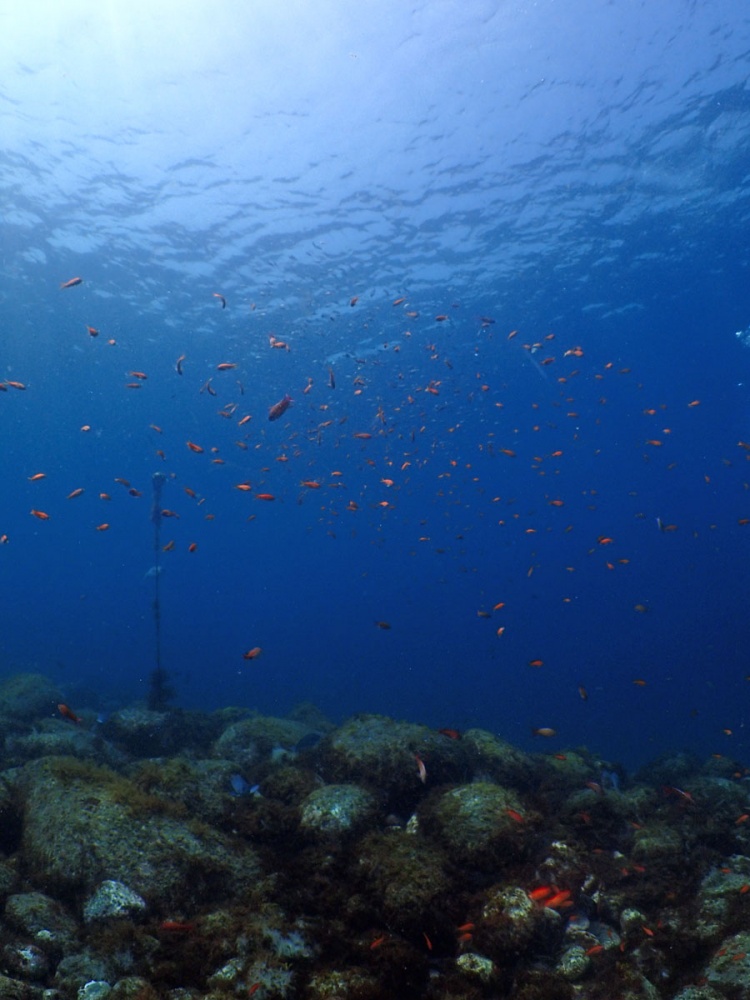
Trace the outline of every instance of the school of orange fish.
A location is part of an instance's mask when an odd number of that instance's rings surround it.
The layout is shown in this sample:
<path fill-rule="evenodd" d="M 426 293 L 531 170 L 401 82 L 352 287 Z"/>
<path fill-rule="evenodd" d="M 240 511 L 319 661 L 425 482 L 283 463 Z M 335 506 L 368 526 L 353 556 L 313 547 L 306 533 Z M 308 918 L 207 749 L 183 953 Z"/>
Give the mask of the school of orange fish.
<path fill-rule="evenodd" d="M 476 461 L 521 461 L 544 482 L 544 503 L 562 519 L 567 504 L 595 508 L 597 490 L 576 488 L 576 496 L 552 488 L 567 456 L 580 440 L 582 412 L 590 413 L 589 400 L 577 407 L 577 385 L 602 409 L 607 405 L 606 387 L 611 379 L 631 379 L 630 399 L 642 400 L 646 392 L 627 366 L 602 358 L 598 344 L 593 351 L 574 341 L 559 345 L 554 332 L 527 342 L 519 331 L 501 332 L 494 316 L 476 318 L 476 340 L 470 353 L 453 345 L 449 331 L 455 319 L 450 311 L 427 315 L 402 294 L 391 300 L 393 336 L 381 342 L 377 358 L 352 356 L 344 362 L 320 363 L 316 371 L 301 371 L 293 340 L 264 330 L 269 351 L 288 356 L 288 390 L 280 398 L 261 399 L 244 385 L 245 358 L 216 357 L 211 374 L 202 372 L 192 391 L 217 399 L 220 421 L 233 427 L 233 449 L 259 453 L 264 461 L 255 474 L 223 485 L 248 496 L 248 503 L 289 499 L 288 480 L 273 488 L 274 468 L 265 451 L 273 448 L 272 463 L 295 463 L 301 470 L 293 488 L 298 504 L 313 490 L 323 502 L 316 509 L 319 520 L 332 535 L 343 518 L 368 514 L 385 519 L 415 487 L 411 477 L 429 465 L 439 465 L 437 502 L 456 503 L 451 477 L 471 486 L 480 481 L 461 450 L 462 419 L 451 422 L 451 403 L 457 398 L 481 409 L 485 437 L 475 444 Z M 532 431 L 545 441 L 545 447 L 529 454 L 518 447 L 519 427 L 507 423 L 507 400 L 482 369 L 493 370 L 500 343 L 516 352 L 514 356 L 545 387 L 547 414 L 539 402 L 531 401 Z M 193 431 L 176 444 L 174 427 L 166 434 L 158 414 L 150 425 L 154 456 L 168 469 L 171 457 L 161 440 L 168 440 L 215 467 L 229 464 L 212 437 L 227 438 L 207 425 L 199 441 Z M 673 438 L 664 403 L 640 405 L 642 462 L 668 452 Z M 575 524 L 561 521 L 523 524 L 523 515 L 511 509 L 516 497 L 495 495 L 486 506 L 506 516 L 494 517 L 495 528 L 517 527 L 530 541 L 538 532 L 572 533 Z M 186 351 L 175 358 L 172 370 L 147 371 L 123 358 L 124 391 L 143 391 L 151 380 L 177 379 L 184 386 L 191 362 Z M 60 502 L 72 501 L 93 488 L 103 502 L 113 499 L 107 484 L 78 485 L 55 494 L 49 489 L 28 513 L 42 523 L 54 518 Z M 614 532 L 587 537 L 582 549 L 590 557 L 600 553 L 604 568 L 613 573 L 630 564 L 632 558 L 619 552 Z M 477 618 L 490 620 L 499 642 L 512 626 L 509 594 L 495 601 L 478 600 Z M 164 553 L 199 551 L 199 538 L 179 536 L 180 511 L 164 507 L 158 515 L 176 529 L 162 547 Z M 82 334 L 129 356 L 132 351 L 80 316 Z M 334 445 L 340 467 L 316 471 L 323 440 Z M 34 385 L 17 378 L 0 380 L 0 393 L 34 392 Z M 208 492 L 180 483 L 187 500 L 205 509 Z M 132 497 L 148 496 L 148 490 L 119 475 L 114 482 Z M 7 511 L 8 525 L 0 525 L 0 544 L 13 542 L 13 521 Z M 41 484 L 55 469 L 26 471 L 27 481 Z M 115 516 L 91 525 L 99 533 L 118 528 Z M 680 527 L 656 517 L 655 531 L 668 535 Z M 390 381 L 388 394 L 376 382 L 386 362 Z M 59 285 L 64 294 L 85 282 L 76 276 Z M 685 411 L 700 412 L 701 398 L 685 398 Z M 244 660 L 255 660 L 262 651 L 249 640 Z M 535 726 L 534 736 L 554 737 L 554 726 Z M 537 571 L 533 546 L 528 552 L 527 578 Z M 543 668 L 545 660 L 531 654 L 526 662 L 531 668 Z M 750 460 L 750 442 L 737 442 L 743 460 Z M 429 533 L 415 535 L 416 545 L 434 544 Z M 281 430 L 273 439 L 262 429 L 275 421 Z M 349 309 L 363 309 L 360 295 L 348 299 Z M 222 311 L 229 307 L 225 295 L 212 292 Z M 638 615 L 650 611 L 647 601 L 632 605 Z M 247 508 L 247 521 L 260 516 L 260 506 Z M 388 631 L 392 624 L 374 616 L 375 627 Z M 434 368 L 430 377 L 419 376 L 425 360 Z M 662 468 L 673 469 L 678 459 L 670 455 Z M 582 683 L 577 692 L 585 702 L 590 695 Z M 643 687 L 649 680 L 638 675 L 631 683 Z M 90 434 L 93 425 L 83 423 L 79 433 Z M 470 385 L 466 386 L 467 362 L 472 366 Z M 739 517 L 738 525 L 750 524 L 750 517 Z M 203 517 L 210 522 L 216 516 L 207 510 Z M 546 447 L 551 435 L 558 446 Z M 461 381 L 453 372 L 460 365 Z"/>

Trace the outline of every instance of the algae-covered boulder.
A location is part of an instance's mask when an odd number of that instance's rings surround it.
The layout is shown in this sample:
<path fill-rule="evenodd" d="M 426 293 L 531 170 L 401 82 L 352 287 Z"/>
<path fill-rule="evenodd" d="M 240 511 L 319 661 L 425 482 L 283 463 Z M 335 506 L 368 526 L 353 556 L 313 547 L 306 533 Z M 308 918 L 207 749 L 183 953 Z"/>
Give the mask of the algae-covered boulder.
<path fill-rule="evenodd" d="M 438 847 L 401 830 L 370 834 L 358 844 L 356 863 L 352 875 L 368 902 L 379 913 L 378 922 L 385 926 L 419 935 L 424 927 L 430 925 L 434 919 L 441 896 L 449 893 L 451 883 L 446 873 L 446 858 Z"/>
<path fill-rule="evenodd" d="M 153 711 L 136 705 L 113 713 L 102 726 L 102 735 L 120 750 L 134 757 L 153 757 L 168 756 L 188 747 L 198 750 L 207 750 L 218 731 L 219 720 L 199 712 L 174 711 Z"/>
<path fill-rule="evenodd" d="M 704 970 L 703 977 L 707 985 L 715 988 L 724 996 L 730 997 L 734 1000 L 750 1000 L 750 932 L 742 931 L 724 939 Z"/>
<path fill-rule="evenodd" d="M 477 925 L 476 942 L 480 950 L 497 962 L 507 961 L 509 956 L 515 956 L 527 949 L 533 941 L 551 928 L 562 923 L 559 915 L 536 904 L 521 887 L 510 885 L 494 885 L 483 895 L 481 923 Z"/>
<path fill-rule="evenodd" d="M 33 942 L 45 952 L 59 955 L 70 949 L 77 939 L 77 925 L 72 916 L 68 914 L 61 904 L 40 892 L 30 892 L 13 895 L 8 898 L 5 909 L 5 920 L 11 928 Z"/>
<path fill-rule="evenodd" d="M 458 786 L 428 801 L 420 812 L 420 820 L 426 831 L 437 838 L 453 861 L 460 863 L 486 864 L 494 865 L 516 860 L 522 855 L 526 840 L 528 827 L 523 818 L 524 807 L 513 791 L 487 782 L 478 782 L 471 784 Z"/>
<path fill-rule="evenodd" d="M 127 771 L 128 778 L 143 792 L 156 796 L 168 803 L 173 803 L 187 815 L 201 818 L 211 823 L 215 823 L 221 820 L 225 812 L 227 800 L 233 793 L 232 778 L 238 770 L 231 761 L 204 759 L 194 760 L 183 757 L 152 758 L 134 763 Z"/>
<path fill-rule="evenodd" d="M 731 917 L 737 913 L 737 902 L 744 893 L 744 886 L 750 883 L 750 857 L 734 855 L 728 859 L 727 864 L 721 867 L 712 868 L 702 880 L 697 897 L 697 920 L 693 915 L 690 921 L 690 932 L 704 943 L 717 943 L 725 934 L 731 923 Z"/>
<path fill-rule="evenodd" d="M 45 1000 L 47 993 L 41 987 L 33 986 L 28 983 L 21 980 L 0 974 L 0 1000 Z"/>
<path fill-rule="evenodd" d="M 275 751 L 293 752 L 299 743 L 315 731 L 306 723 L 289 719 L 258 715 L 231 724 L 223 731 L 214 744 L 212 752 L 214 757 L 232 761 L 239 768 L 248 771 Z"/>
<path fill-rule="evenodd" d="M 697 985 L 690 985 L 679 992 L 672 1000 L 726 1000 L 725 995 L 718 992 L 714 988 L 707 985 L 695 986 Z"/>
<path fill-rule="evenodd" d="M 390 809 L 397 812 L 411 809 L 426 787 L 465 780 L 469 772 L 467 754 L 462 741 L 453 740 L 427 727 L 375 715 L 362 715 L 350 719 L 323 739 L 314 754 L 326 779 L 331 782 L 353 782 L 370 787 L 386 797 Z"/>
<path fill-rule="evenodd" d="M 362 1000 L 383 1000 L 383 993 L 378 980 L 369 971 L 362 968 L 352 967 L 345 970 L 328 971 L 315 974 L 310 978 L 304 995 L 307 1000 L 343 1000 L 348 997 L 356 997 Z"/>
<path fill-rule="evenodd" d="M 311 792 L 302 803 L 300 824 L 302 828 L 319 834 L 349 834 L 363 827 L 375 817 L 376 803 L 374 797 L 366 790 L 351 784 L 344 785 L 328 785 Z"/>
<path fill-rule="evenodd" d="M 6 739 L 6 760 L 11 764 L 20 765 L 43 756 L 72 756 L 117 766 L 123 758 L 116 748 L 102 739 L 99 734 L 81 726 L 74 725 L 59 718 L 43 719 L 31 732 Z"/>
<path fill-rule="evenodd" d="M 500 785 L 522 791 L 532 787 L 535 781 L 535 763 L 532 757 L 491 733 L 485 730 L 475 728 L 466 731 L 461 742 L 470 755 L 472 764 L 477 777 L 481 775 L 487 776 Z"/>
<path fill-rule="evenodd" d="M 632 852 L 632 857 L 636 860 L 645 864 L 646 862 L 677 865 L 681 864 L 684 856 L 682 838 L 679 831 L 669 824 L 659 821 L 650 823 L 635 831 Z"/>
<path fill-rule="evenodd" d="M 231 844 L 224 836 L 207 826 L 192 824 L 174 813 L 174 807 L 139 790 L 133 783 L 106 768 L 97 768 L 72 758 L 47 758 L 27 764 L 20 773 L 18 785 L 24 811 L 23 844 L 26 868 L 32 881 L 55 893 L 90 893 L 101 882 L 110 879 L 123 882 L 150 903 L 184 906 L 246 890 L 258 875 L 258 862 L 251 848 Z"/>
<path fill-rule="evenodd" d="M 23 722 L 32 722 L 51 716 L 57 715 L 57 705 L 64 700 L 61 691 L 49 678 L 37 673 L 20 673 L 0 682 L 0 717 Z"/>

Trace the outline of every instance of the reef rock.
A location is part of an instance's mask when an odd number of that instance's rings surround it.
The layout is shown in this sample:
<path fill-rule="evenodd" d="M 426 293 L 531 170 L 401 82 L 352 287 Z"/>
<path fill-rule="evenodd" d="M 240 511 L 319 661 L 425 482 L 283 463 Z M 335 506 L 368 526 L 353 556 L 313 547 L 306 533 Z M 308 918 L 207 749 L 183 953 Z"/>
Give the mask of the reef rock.
<path fill-rule="evenodd" d="M 519 856 L 525 840 L 527 827 L 516 818 L 523 813 L 523 807 L 514 792 L 486 781 L 458 786 L 429 801 L 420 812 L 420 822 L 424 821 L 425 830 L 435 836 L 444 847 L 451 858 L 458 863 L 496 864 Z"/>
<path fill-rule="evenodd" d="M 707 984 L 733 1000 L 750 1000 L 750 932 L 742 931 L 724 939 L 704 971 L 704 978 Z"/>
<path fill-rule="evenodd" d="M 30 939 L 46 952 L 59 955 L 68 950 L 77 940 L 77 927 L 73 917 L 68 914 L 61 904 L 40 892 L 30 892 L 13 895 L 8 898 L 5 909 L 5 920 L 11 928 Z"/>
<path fill-rule="evenodd" d="M 372 788 L 377 794 L 386 796 L 388 811 L 409 813 L 427 786 L 466 780 L 470 773 L 467 751 L 463 746 L 463 740 L 453 740 L 425 726 L 395 721 L 389 718 L 375 715 L 363 715 L 352 718 L 324 738 L 313 753 L 326 780 L 333 782 L 352 782 Z M 426 766 L 424 781 L 420 776 L 420 761 Z"/>
<path fill-rule="evenodd" d="M 355 785 L 329 785 L 316 789 L 309 794 L 302 804 L 300 823 L 303 829 L 325 834 L 346 834 L 362 828 L 374 816 L 376 805 L 374 797 L 367 791 Z"/>
<path fill-rule="evenodd" d="M 258 861 L 250 846 L 233 846 L 223 835 L 205 825 L 197 827 L 170 812 L 169 804 L 139 790 L 133 783 L 106 768 L 97 768 L 72 758 L 44 758 L 26 765 L 20 773 L 18 785 L 23 807 L 23 848 L 30 879 L 57 893 L 91 892 L 105 879 L 121 881 L 150 902 L 173 905 L 206 900 L 231 892 L 243 892 L 258 875 Z"/>

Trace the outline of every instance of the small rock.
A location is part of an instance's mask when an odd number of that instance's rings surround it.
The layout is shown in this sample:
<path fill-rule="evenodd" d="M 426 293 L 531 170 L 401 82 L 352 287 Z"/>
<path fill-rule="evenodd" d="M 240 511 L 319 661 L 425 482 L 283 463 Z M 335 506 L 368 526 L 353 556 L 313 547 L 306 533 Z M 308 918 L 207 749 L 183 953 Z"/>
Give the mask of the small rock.
<path fill-rule="evenodd" d="M 585 949 L 577 944 L 566 950 L 559 959 L 556 966 L 556 971 L 569 982 L 575 982 L 584 977 L 589 970 L 591 963 L 589 956 L 586 955 Z"/>
<path fill-rule="evenodd" d="M 112 880 L 105 880 L 101 884 L 90 898 L 85 902 L 83 914 L 85 923 L 90 923 L 100 920 L 128 917 L 132 919 L 144 915 L 147 909 L 147 905 L 143 898 L 121 882 Z"/>
<path fill-rule="evenodd" d="M 489 983 L 493 977 L 494 971 L 494 967 L 493 963 L 489 958 L 473 953 L 464 953 L 457 958 L 456 965 L 462 972 L 477 979 L 483 983 Z"/>
<path fill-rule="evenodd" d="M 37 945 L 27 943 L 25 944 L 7 944 L 2 951 L 2 961 L 6 970 L 25 980 L 44 980 L 49 973 L 50 965 L 47 955 Z"/>
<path fill-rule="evenodd" d="M 108 982 L 101 980 L 93 980 L 84 984 L 78 991 L 77 996 L 77 1000 L 105 1000 L 112 988 Z"/>
<path fill-rule="evenodd" d="M 328 785 L 309 794 L 302 804 L 301 826 L 308 830 L 325 833 L 346 833 L 363 826 L 375 812 L 375 800 L 371 794 L 358 786 L 350 784 Z"/>

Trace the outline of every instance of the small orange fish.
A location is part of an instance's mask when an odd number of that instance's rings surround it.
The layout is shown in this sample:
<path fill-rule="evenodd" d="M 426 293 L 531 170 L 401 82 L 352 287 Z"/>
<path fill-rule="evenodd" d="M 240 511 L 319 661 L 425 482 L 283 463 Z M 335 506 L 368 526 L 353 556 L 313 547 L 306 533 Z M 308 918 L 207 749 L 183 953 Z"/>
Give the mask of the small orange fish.
<path fill-rule="evenodd" d="M 585 955 L 589 957 L 599 954 L 604 951 L 604 947 L 602 944 L 598 944 L 592 946 L 585 951 Z"/>
<path fill-rule="evenodd" d="M 460 733 L 457 729 L 449 728 L 440 728 L 436 731 L 440 734 L 445 736 L 450 739 L 454 740 L 458 740 L 462 738 Z"/>
<path fill-rule="evenodd" d="M 225 371 L 237 368 L 237 363 L 224 362 L 217 364 L 216 369 L 218 371 Z"/>
<path fill-rule="evenodd" d="M 251 491 L 252 487 L 249 482 L 244 482 L 236 484 L 234 488 L 242 492 L 247 492 Z"/>
<path fill-rule="evenodd" d="M 447 314 L 438 314 L 435 318 L 436 323 L 437 322 L 443 322 L 447 321 L 449 317 L 448 316 Z"/>
<path fill-rule="evenodd" d="M 249 650 L 243 654 L 243 659 L 248 660 L 254 660 L 260 655 L 262 651 L 262 647 L 254 647 Z"/>
<path fill-rule="evenodd" d="M 520 824 L 525 822 L 525 817 L 521 813 L 514 809 L 506 806 L 505 811 L 506 813 L 511 819 Z"/>
<path fill-rule="evenodd" d="M 544 904 L 546 908 L 554 909 L 564 907 L 565 905 L 570 903 L 571 892 L 568 890 L 563 890 L 546 900 Z"/>
<path fill-rule="evenodd" d="M 172 551 L 175 547 L 175 541 L 171 540 L 162 547 L 162 551 L 165 552 Z"/>
<path fill-rule="evenodd" d="M 139 371 L 132 371 L 127 374 L 131 377 L 144 381 L 148 379 L 148 375 L 146 373 Z"/>
<path fill-rule="evenodd" d="M 372 434 L 368 432 L 355 432 L 352 436 L 356 439 L 367 440 L 372 438 Z"/>
<path fill-rule="evenodd" d="M 549 886 L 542 886 L 528 892 L 527 895 L 533 901 L 538 902 L 551 897 L 555 894 L 555 890 Z"/>
<path fill-rule="evenodd" d="M 225 309 L 227 304 L 226 299 L 222 294 L 215 292 L 211 294 L 220 301 L 222 309 Z"/>
<path fill-rule="evenodd" d="M 549 727 L 539 727 L 537 728 L 532 728 L 532 736 L 539 736 L 547 738 L 554 737 L 556 734 L 556 729 Z"/>
<path fill-rule="evenodd" d="M 352 297 L 349 302 L 350 307 L 355 307 L 359 299 L 359 295 Z"/>
<path fill-rule="evenodd" d="M 369 946 L 370 950 L 374 950 L 380 947 L 386 940 L 386 935 L 382 934 L 375 938 Z"/>
<path fill-rule="evenodd" d="M 20 381 L 10 380 L 6 380 L 5 385 L 10 386 L 19 390 L 26 390 L 26 385 Z"/>
<path fill-rule="evenodd" d="M 46 478 L 46 474 L 40 472 L 27 477 L 29 481 L 34 482 Z"/>
<path fill-rule="evenodd" d="M 257 493 L 255 495 L 257 499 L 265 501 L 275 501 L 275 495 L 268 493 Z"/>
<path fill-rule="evenodd" d="M 83 721 L 81 717 L 77 716 L 66 704 L 62 703 L 57 705 L 58 711 L 63 718 L 76 724 L 79 724 Z"/>
<path fill-rule="evenodd" d="M 190 441 L 186 442 L 188 448 L 195 453 L 203 453 L 204 449 L 203 447 L 194 443 Z"/>
<path fill-rule="evenodd" d="M 647 684 L 646 680 L 641 678 L 637 678 L 632 681 L 633 685 L 641 687 L 645 687 Z"/>
<path fill-rule="evenodd" d="M 541 659 L 534 659 L 527 662 L 530 667 L 538 668 L 543 666 L 544 661 Z"/>
<path fill-rule="evenodd" d="M 95 530 L 101 532 L 109 530 L 110 526 L 110 524 L 105 522 L 96 526 Z"/>
<path fill-rule="evenodd" d="M 376 626 L 382 630 L 390 630 L 392 626 L 386 621 L 375 621 Z"/>
<path fill-rule="evenodd" d="M 84 490 L 83 488 L 79 488 L 72 490 L 65 499 L 70 499 L 75 498 L 83 494 Z"/>
<path fill-rule="evenodd" d="M 197 549 L 198 546 L 196 542 L 191 542 L 188 547 L 188 552 L 190 553 L 194 553 Z"/>
<path fill-rule="evenodd" d="M 579 695 L 583 701 L 588 701 L 588 694 L 586 688 L 582 685 L 578 685 L 578 691 Z"/>
<path fill-rule="evenodd" d="M 42 510 L 33 509 L 29 512 L 38 519 L 44 521 L 48 520 L 50 515 Z"/>
<path fill-rule="evenodd" d="M 427 778 L 427 774 L 425 765 L 419 755 L 415 754 L 415 759 L 417 763 L 417 771 L 419 779 L 423 784 L 426 784 Z"/>
<path fill-rule="evenodd" d="M 321 485 L 319 482 L 311 480 L 305 480 L 301 482 L 301 486 L 311 489 L 319 489 Z"/>
<path fill-rule="evenodd" d="M 94 338 L 98 336 L 100 331 L 96 328 L 87 325 L 86 328 L 90 336 Z"/>
<path fill-rule="evenodd" d="M 59 287 L 61 290 L 70 288 L 79 285 L 83 283 L 83 279 L 80 277 L 74 277 L 70 279 L 61 283 Z"/>
<path fill-rule="evenodd" d="M 159 926 L 159 930 L 176 933 L 188 933 L 194 929 L 194 923 L 189 922 L 170 920 L 164 920 Z"/>

